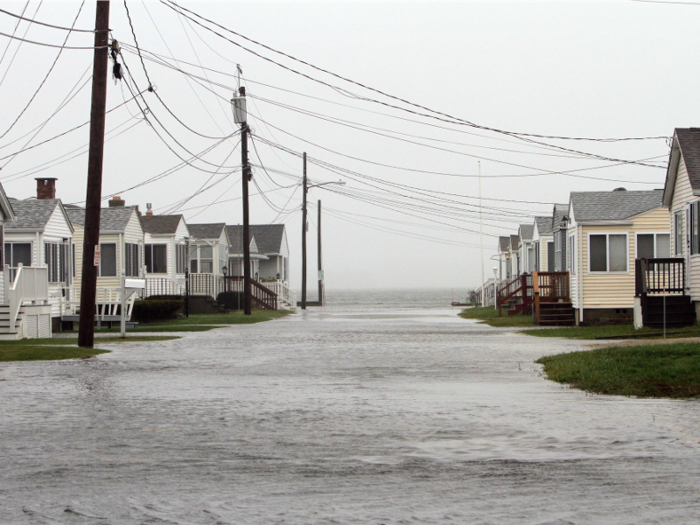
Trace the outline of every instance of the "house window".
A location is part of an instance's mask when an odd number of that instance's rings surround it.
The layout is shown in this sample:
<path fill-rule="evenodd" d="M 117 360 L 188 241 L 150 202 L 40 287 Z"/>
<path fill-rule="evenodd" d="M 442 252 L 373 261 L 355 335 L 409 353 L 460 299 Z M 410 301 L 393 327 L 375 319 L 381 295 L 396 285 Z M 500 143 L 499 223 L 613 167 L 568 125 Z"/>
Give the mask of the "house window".
<path fill-rule="evenodd" d="M 140 251 L 140 246 L 135 243 L 125 243 L 125 268 L 126 276 L 135 277 L 139 277 L 140 260 L 141 262 Z"/>
<path fill-rule="evenodd" d="M 569 247 L 567 253 L 567 267 L 569 271 L 573 274 L 575 274 L 575 241 L 576 237 L 573 236 L 568 237 Z"/>
<path fill-rule="evenodd" d="M 48 282 L 53 283 L 67 283 L 69 275 L 68 243 L 44 243 L 44 261 L 48 269 Z"/>
<path fill-rule="evenodd" d="M 688 214 L 690 249 L 690 254 L 696 254 L 700 253 L 700 201 L 695 201 L 688 206 Z"/>
<path fill-rule="evenodd" d="M 219 255 L 219 272 L 216 273 L 220 273 L 222 269 L 226 266 L 227 266 L 227 253 L 223 246 L 219 245 L 218 247 Z"/>
<path fill-rule="evenodd" d="M 190 268 L 192 273 L 213 273 L 213 247 L 206 245 L 193 246 L 191 252 Z"/>
<path fill-rule="evenodd" d="M 148 273 L 167 273 L 167 244 L 145 244 L 145 260 L 146 268 Z"/>
<path fill-rule="evenodd" d="M 100 263 L 98 277 L 112 277 L 117 276 L 116 243 L 108 243 L 104 244 L 100 243 Z"/>
<path fill-rule="evenodd" d="M 627 234 L 591 234 L 589 237 L 589 272 L 626 272 L 628 269 L 627 261 L 628 257 L 628 245 Z"/>
<path fill-rule="evenodd" d="M 184 274 L 187 267 L 187 246 L 183 244 L 177 244 L 176 247 L 176 273 L 180 273 Z"/>
<path fill-rule="evenodd" d="M 666 258 L 670 256 L 670 234 L 637 234 L 637 258 Z"/>
<path fill-rule="evenodd" d="M 10 267 L 17 267 L 20 262 L 24 266 L 32 266 L 32 242 L 27 243 L 5 243 L 5 260 Z"/>
<path fill-rule="evenodd" d="M 528 272 L 536 271 L 535 260 L 535 249 L 533 245 L 529 245 L 527 249 L 528 263 Z"/>
<path fill-rule="evenodd" d="M 547 241 L 547 266 L 546 271 L 551 271 L 549 272 L 555 271 L 555 256 L 554 241 Z"/>
<path fill-rule="evenodd" d="M 682 246 L 682 212 L 676 212 L 674 216 L 674 251 L 675 255 L 682 255 L 683 251 Z"/>

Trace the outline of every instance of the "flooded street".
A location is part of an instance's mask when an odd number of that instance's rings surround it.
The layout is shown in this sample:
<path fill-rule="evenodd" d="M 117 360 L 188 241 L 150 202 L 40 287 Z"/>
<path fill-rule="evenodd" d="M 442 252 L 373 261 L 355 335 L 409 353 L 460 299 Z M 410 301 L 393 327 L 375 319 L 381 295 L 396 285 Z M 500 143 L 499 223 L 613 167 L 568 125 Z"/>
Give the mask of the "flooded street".
<path fill-rule="evenodd" d="M 317 308 L 273 322 L 185 334 L 182 340 L 144 344 L 99 345 L 114 352 L 90 360 L 0 364 L 0 523 L 137 523 L 218 524 L 319 523 L 385 524 L 402 523 L 610 523 L 692 523 L 700 521 L 700 406 L 697 401 L 644 400 L 589 395 L 542 379 L 536 357 L 581 348 L 580 342 L 520 336 L 513 330 L 492 328 L 457 318 L 458 309 Z"/>

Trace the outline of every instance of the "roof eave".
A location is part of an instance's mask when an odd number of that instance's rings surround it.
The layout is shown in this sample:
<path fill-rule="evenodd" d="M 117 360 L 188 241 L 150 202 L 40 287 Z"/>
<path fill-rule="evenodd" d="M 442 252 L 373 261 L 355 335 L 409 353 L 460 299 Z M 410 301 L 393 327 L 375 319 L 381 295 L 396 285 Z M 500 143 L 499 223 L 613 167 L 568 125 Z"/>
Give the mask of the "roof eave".
<path fill-rule="evenodd" d="M 676 183 L 678 167 L 681 156 L 680 145 L 674 132 L 673 145 L 669 157 L 669 163 L 668 165 L 662 200 L 663 206 L 670 209 L 672 202 Z"/>
<path fill-rule="evenodd" d="M 592 220 L 590 221 L 578 221 L 576 225 L 583 226 L 632 226 L 634 223 L 630 220 Z"/>

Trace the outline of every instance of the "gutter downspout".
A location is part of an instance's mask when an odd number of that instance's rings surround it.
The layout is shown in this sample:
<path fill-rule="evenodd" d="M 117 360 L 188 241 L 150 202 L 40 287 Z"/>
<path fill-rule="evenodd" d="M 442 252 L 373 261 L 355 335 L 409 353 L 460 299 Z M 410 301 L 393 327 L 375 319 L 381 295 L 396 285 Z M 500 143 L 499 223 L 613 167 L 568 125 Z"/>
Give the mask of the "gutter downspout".
<path fill-rule="evenodd" d="M 583 241 L 583 226 L 580 225 L 577 227 L 578 231 L 578 252 L 577 257 L 579 260 L 579 273 L 577 282 L 578 294 L 578 300 L 580 304 L 579 313 L 579 324 L 583 322 L 583 276 L 584 278 L 583 269 L 583 255 L 582 251 Z"/>

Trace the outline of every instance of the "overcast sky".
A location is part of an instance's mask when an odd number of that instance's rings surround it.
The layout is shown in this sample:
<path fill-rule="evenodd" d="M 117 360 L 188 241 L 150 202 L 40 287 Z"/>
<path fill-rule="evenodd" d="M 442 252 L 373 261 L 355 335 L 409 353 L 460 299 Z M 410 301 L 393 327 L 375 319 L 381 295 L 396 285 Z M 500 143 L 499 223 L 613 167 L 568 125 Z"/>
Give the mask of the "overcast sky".
<path fill-rule="evenodd" d="M 288 230 L 294 287 L 300 284 L 301 190 L 302 152 L 307 152 L 312 183 L 343 180 L 347 185 L 310 189 L 309 279 L 315 281 L 316 200 L 323 200 L 324 271 L 328 288 L 477 286 L 480 280 L 479 165 L 480 159 L 484 256 L 487 278 L 491 271 L 497 236 L 516 232 L 519 223 L 531 223 L 535 215 L 549 215 L 554 202 L 567 202 L 570 191 L 644 190 L 663 187 L 668 146 L 666 139 L 608 142 L 530 137 L 526 134 L 588 138 L 669 137 L 675 127 L 699 126 L 698 68 L 694 61 L 700 7 L 630 2 L 470 3 L 181 3 L 224 28 L 191 16 L 238 46 L 157 2 L 128 2 L 134 29 L 144 58 L 163 57 L 144 64 L 159 97 L 147 91 L 135 101 L 130 91 L 148 86 L 122 2 L 111 2 L 112 37 L 125 45 L 119 61 L 129 67 L 124 81 L 108 80 L 108 109 L 123 104 L 108 115 L 102 195 L 117 193 L 130 205 L 152 203 L 156 213 L 182 212 L 189 222 L 241 223 L 239 136 L 221 140 L 236 131 L 228 101 L 237 85 L 236 64 L 241 66 L 249 100 L 249 123 L 255 136 L 250 146 L 255 182 L 251 204 L 251 223 L 285 222 Z M 89 120 L 92 50 L 63 49 L 53 70 L 25 112 L 6 133 L 43 82 L 60 49 L 21 42 L 0 37 L 0 179 L 9 197 L 26 198 L 35 195 L 35 176 L 58 177 L 58 195 L 66 204 L 85 200 L 88 126 L 14 156 L 15 152 L 53 137 Z M 2 9 L 56 25 L 71 27 L 81 3 L 46 2 L 0 2 Z M 66 31 L 25 23 L 0 12 L 0 32 L 55 45 L 63 44 Z M 348 82 L 252 43 L 226 29 L 353 81 L 430 109 L 422 109 Z M 94 28 L 94 4 L 86 1 L 74 27 Z M 92 46 L 91 34 L 73 32 L 67 46 Z M 182 169 L 130 190 L 185 161 Z M 43 124 L 76 91 L 64 109 Z"/>

